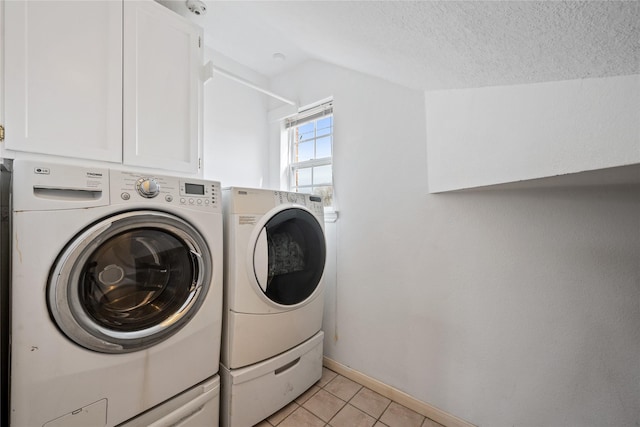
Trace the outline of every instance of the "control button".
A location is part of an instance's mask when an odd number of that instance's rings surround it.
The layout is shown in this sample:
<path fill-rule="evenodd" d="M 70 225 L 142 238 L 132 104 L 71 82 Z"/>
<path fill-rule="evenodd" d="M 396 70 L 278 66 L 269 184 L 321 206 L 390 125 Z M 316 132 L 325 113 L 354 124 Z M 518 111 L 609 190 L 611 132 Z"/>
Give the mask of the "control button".
<path fill-rule="evenodd" d="M 131 196 L 130 195 L 130 194 L 126 192 L 122 192 L 124 193 L 121 193 L 121 198 L 124 200 L 129 200 Z"/>
<path fill-rule="evenodd" d="M 180 201 L 181 204 L 185 204 L 186 203 L 186 199 L 185 198 L 181 198 Z"/>
<path fill-rule="evenodd" d="M 173 199 L 172 195 L 167 195 L 166 194 L 165 199 L 168 202 L 172 202 L 173 200 Z"/>
<path fill-rule="evenodd" d="M 192 198 L 189 199 L 189 204 L 194 204 L 194 199 Z"/>
<path fill-rule="evenodd" d="M 201 205 L 202 203 L 202 199 L 197 199 L 197 204 Z"/>
<path fill-rule="evenodd" d="M 140 195 L 146 198 L 152 198 L 158 195 L 160 190 L 160 186 L 157 181 L 153 178 L 139 178 L 136 184 L 136 189 Z"/>
<path fill-rule="evenodd" d="M 210 203 L 208 199 L 205 199 L 205 203 L 204 201 L 205 205 L 208 205 Z"/>

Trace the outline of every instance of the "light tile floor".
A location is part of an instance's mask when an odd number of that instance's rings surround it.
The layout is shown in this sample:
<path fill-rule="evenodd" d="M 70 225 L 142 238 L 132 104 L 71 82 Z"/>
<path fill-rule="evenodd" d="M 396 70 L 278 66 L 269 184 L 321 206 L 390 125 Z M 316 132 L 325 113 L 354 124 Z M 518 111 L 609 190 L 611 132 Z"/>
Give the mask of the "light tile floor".
<path fill-rule="evenodd" d="M 442 427 L 441 425 L 349 379 L 323 367 L 323 374 L 321 379 L 293 402 L 257 425 L 255 427 L 360 427 Z"/>

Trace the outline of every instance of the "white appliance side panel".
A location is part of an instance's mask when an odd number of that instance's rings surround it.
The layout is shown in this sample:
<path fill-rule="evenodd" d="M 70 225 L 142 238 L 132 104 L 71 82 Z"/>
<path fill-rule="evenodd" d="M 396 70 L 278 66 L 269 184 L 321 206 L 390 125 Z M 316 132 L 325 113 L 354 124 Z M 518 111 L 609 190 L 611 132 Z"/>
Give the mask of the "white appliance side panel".
<path fill-rule="evenodd" d="M 323 292 L 310 303 L 293 311 L 268 315 L 227 312 L 226 324 L 227 341 L 223 344 L 222 357 L 222 363 L 229 368 L 234 369 L 256 363 L 274 356 L 303 342 L 316 333 L 321 329 L 324 303 Z"/>
<path fill-rule="evenodd" d="M 6 128 L 5 149 L 11 150 L 115 162 L 121 162 L 122 144 L 122 1 L 91 1 L 87 2 L 67 1 L 46 2 L 8 1 L 3 3 L 5 10 L 5 100 Z"/>
<path fill-rule="evenodd" d="M 300 345 L 282 354 L 258 364 L 237 370 L 229 370 L 223 367 L 221 369 L 222 389 L 221 408 L 221 427 L 244 427 L 254 425 L 288 404 L 318 381 L 322 375 L 323 340 L 324 334 L 321 330 L 312 338 Z"/>

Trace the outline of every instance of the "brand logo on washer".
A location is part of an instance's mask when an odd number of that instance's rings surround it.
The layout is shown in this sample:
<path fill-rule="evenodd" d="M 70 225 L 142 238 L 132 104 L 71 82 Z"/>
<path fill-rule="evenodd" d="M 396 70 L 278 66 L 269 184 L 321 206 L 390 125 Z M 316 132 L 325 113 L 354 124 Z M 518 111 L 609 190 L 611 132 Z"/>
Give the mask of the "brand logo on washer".
<path fill-rule="evenodd" d="M 87 173 L 87 177 L 95 178 L 96 177 L 102 177 L 103 175 L 102 173 L 88 172 Z"/>
<path fill-rule="evenodd" d="M 50 174 L 50 169 L 45 167 L 37 167 L 33 169 L 36 174 L 43 174 L 47 175 Z"/>

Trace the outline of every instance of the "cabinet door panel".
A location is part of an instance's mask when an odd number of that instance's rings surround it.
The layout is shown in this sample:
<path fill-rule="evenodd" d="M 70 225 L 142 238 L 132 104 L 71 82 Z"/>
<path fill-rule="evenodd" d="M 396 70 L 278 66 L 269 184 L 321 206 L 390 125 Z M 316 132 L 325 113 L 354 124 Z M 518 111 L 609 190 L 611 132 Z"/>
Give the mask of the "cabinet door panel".
<path fill-rule="evenodd" d="M 120 162 L 122 157 L 122 1 L 9 1 L 5 3 L 5 83 L 6 149 L 11 150 Z"/>
<path fill-rule="evenodd" d="M 135 1 L 125 1 L 124 110 L 124 164 L 194 173 L 198 173 L 199 144 L 199 129 L 198 110 L 201 81 L 199 75 L 202 64 L 202 51 L 200 45 L 201 29 L 155 2 Z"/>

